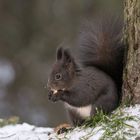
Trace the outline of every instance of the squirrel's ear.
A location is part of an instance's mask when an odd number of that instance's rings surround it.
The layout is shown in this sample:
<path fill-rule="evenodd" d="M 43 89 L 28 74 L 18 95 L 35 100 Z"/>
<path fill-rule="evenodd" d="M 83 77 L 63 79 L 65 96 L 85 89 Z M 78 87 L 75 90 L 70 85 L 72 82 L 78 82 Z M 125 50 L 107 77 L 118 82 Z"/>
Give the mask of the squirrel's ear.
<path fill-rule="evenodd" d="M 63 52 L 63 48 L 61 47 L 60 46 L 57 50 L 56 55 L 56 59 L 58 60 L 62 59 Z"/>
<path fill-rule="evenodd" d="M 65 49 L 64 52 L 64 63 L 68 63 L 72 62 L 72 58 L 70 53 L 68 49 Z"/>

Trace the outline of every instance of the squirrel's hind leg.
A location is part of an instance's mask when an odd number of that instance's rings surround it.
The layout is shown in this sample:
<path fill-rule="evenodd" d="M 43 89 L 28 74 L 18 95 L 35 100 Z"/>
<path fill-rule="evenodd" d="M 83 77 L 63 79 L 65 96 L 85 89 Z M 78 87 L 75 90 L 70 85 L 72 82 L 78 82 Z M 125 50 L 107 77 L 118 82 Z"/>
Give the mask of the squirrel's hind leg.
<path fill-rule="evenodd" d="M 71 122 L 73 126 L 80 126 L 84 123 L 85 119 L 82 118 L 77 112 L 72 110 L 68 110 L 68 114 Z"/>
<path fill-rule="evenodd" d="M 118 107 L 118 97 L 112 94 L 104 94 L 100 97 L 99 97 L 97 101 L 92 105 L 91 116 L 95 115 L 98 109 L 98 111 L 101 111 L 102 109 L 103 112 L 108 114 L 109 113 L 110 113 Z"/>

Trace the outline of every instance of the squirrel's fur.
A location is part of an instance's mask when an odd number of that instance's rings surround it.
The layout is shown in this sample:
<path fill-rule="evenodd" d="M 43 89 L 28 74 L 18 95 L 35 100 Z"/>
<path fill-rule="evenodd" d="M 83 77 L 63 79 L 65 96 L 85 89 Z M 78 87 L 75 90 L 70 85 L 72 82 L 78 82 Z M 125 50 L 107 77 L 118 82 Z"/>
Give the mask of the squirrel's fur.
<path fill-rule="evenodd" d="M 56 61 L 53 67 L 50 75 L 48 80 L 49 98 L 50 100 L 55 101 L 61 100 L 64 101 L 69 114 L 72 121 L 74 125 L 78 125 L 83 123 L 86 118 L 92 116 L 96 113 L 96 108 L 100 110 L 101 108 L 104 112 L 109 113 L 115 109 L 118 105 L 120 95 L 119 93 L 121 88 L 122 78 L 123 59 L 124 51 L 124 46 L 121 41 L 122 33 L 122 24 L 120 20 L 116 20 L 108 19 L 110 20 L 104 19 L 100 19 L 90 22 L 86 22 L 81 31 L 80 36 L 79 54 L 80 62 L 80 66 L 77 62 L 72 56 L 68 49 L 58 48 L 56 57 Z"/>
<path fill-rule="evenodd" d="M 92 66 L 96 67 L 100 69 L 112 77 L 116 83 L 119 89 L 119 91 L 121 90 L 122 80 L 123 63 L 124 49 L 124 45 L 122 42 L 122 35 L 123 21 L 121 17 L 106 16 L 104 17 L 95 19 L 91 22 L 87 21 L 84 23 L 80 32 L 79 41 L 79 46 L 80 60 L 82 64 L 86 67 L 88 66 Z M 121 96 L 120 93 L 119 96 Z"/>

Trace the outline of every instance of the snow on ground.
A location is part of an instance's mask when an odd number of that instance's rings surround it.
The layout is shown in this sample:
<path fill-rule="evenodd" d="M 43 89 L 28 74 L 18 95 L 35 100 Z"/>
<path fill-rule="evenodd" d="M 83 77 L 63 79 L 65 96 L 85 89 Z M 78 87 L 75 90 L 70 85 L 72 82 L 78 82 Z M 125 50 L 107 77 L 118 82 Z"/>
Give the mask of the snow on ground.
<path fill-rule="evenodd" d="M 54 132 L 53 128 L 50 128 L 36 127 L 32 125 L 26 124 L 28 123 L 22 123 L 24 124 L 11 125 L 5 126 L 1 128 L 0 129 L 0 140 L 61 140 L 59 139 L 66 140 L 83 140 L 87 139 L 92 140 L 100 140 L 101 138 L 104 140 L 103 136 L 106 130 L 104 129 L 102 125 L 98 126 L 94 128 L 75 128 L 74 130 L 58 135 Z M 136 137 L 140 137 L 140 105 L 136 105 L 136 106 L 123 109 L 124 114 L 122 115 L 127 116 L 134 116 L 138 119 L 133 119 L 129 121 L 125 121 L 126 127 L 127 128 L 122 128 L 126 135 L 125 139 L 126 138 L 129 140 L 135 140 Z M 122 131 L 121 133 L 122 130 L 121 130 L 117 132 L 119 134 L 114 134 L 114 136 L 110 138 L 107 138 L 107 140 L 114 140 L 115 139 L 115 135 L 121 135 Z"/>

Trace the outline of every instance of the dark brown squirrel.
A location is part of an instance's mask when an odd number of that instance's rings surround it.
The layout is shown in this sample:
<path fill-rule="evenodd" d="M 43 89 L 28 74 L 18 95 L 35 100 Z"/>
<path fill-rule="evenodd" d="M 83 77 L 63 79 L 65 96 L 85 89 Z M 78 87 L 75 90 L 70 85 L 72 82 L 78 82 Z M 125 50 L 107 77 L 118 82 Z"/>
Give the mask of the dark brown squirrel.
<path fill-rule="evenodd" d="M 124 53 L 124 46 L 121 40 L 122 36 L 122 29 L 123 25 L 120 19 L 107 19 L 103 18 L 101 19 L 97 19 L 94 21 L 87 22 L 82 28 L 80 32 L 80 44 L 78 49 L 80 62 L 78 63 L 71 54 L 68 49 L 65 49 L 61 47 L 57 49 L 56 57 L 56 61 L 52 68 L 52 70 L 48 79 L 48 95 L 50 100 L 54 102 L 59 100 L 63 101 L 66 107 L 69 114 L 71 120 L 74 126 L 80 125 L 84 122 L 87 117 L 94 116 L 97 110 L 101 110 L 105 112 L 105 113 L 109 113 L 116 109 L 118 105 L 121 98 L 121 94 L 120 94 L 122 82 L 123 59 Z"/>

